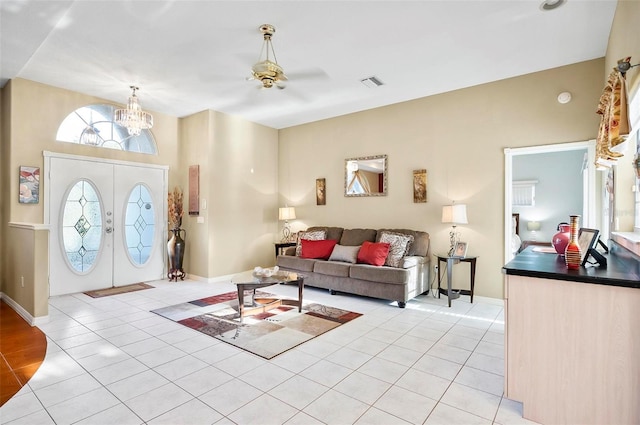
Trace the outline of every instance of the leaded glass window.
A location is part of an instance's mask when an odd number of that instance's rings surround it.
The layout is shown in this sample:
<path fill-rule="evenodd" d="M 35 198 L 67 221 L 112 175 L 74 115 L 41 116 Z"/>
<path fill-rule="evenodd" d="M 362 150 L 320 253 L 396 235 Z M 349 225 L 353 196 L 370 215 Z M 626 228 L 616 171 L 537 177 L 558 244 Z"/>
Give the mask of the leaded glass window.
<path fill-rule="evenodd" d="M 92 183 L 87 180 L 79 180 L 71 188 L 66 198 L 62 218 L 62 230 L 63 246 L 67 259 L 73 270 L 82 273 L 88 273 L 95 263 L 101 247 L 103 226 L 102 219 L 102 205 L 96 190 Z"/>
<path fill-rule="evenodd" d="M 144 184 L 139 184 L 134 187 L 129 196 L 126 208 L 125 227 L 125 236 L 127 251 L 132 262 L 137 265 L 144 265 L 149 259 L 154 242 L 155 230 L 155 215 L 153 202 L 148 188 Z"/>
<path fill-rule="evenodd" d="M 150 130 L 142 130 L 141 134 L 136 136 L 129 135 L 127 129 L 117 124 L 113 120 L 114 113 L 116 108 L 112 105 L 102 104 L 83 106 L 77 109 L 66 117 L 61 124 L 56 135 L 56 140 L 63 142 L 91 145 L 96 147 L 135 152 L 157 155 L 156 143 Z"/>

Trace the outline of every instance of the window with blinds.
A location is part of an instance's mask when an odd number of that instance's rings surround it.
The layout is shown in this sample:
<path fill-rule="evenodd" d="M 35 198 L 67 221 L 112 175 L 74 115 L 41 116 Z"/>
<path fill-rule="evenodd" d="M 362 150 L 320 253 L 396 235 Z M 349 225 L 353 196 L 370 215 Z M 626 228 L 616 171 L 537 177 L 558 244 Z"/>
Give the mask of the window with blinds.
<path fill-rule="evenodd" d="M 512 184 L 512 206 L 535 206 L 535 185 L 539 182 L 536 180 L 529 180 L 525 181 L 514 181 Z"/>

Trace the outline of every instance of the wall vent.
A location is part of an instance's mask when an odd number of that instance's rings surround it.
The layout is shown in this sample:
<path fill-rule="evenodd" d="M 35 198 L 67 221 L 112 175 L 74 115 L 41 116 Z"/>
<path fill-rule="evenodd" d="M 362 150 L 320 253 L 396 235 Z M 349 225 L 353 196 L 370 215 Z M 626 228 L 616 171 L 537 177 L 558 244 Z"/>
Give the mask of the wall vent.
<path fill-rule="evenodd" d="M 370 88 L 373 88 L 378 87 L 385 84 L 381 81 L 381 80 L 374 76 L 373 76 L 360 80 L 364 85 Z"/>

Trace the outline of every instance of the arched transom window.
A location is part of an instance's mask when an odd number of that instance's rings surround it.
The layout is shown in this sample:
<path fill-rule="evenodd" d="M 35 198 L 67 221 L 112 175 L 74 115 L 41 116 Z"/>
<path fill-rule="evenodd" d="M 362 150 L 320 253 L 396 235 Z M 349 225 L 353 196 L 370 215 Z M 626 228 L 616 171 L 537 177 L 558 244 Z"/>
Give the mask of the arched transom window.
<path fill-rule="evenodd" d="M 153 135 L 150 130 L 142 130 L 140 135 L 135 136 L 129 135 L 128 130 L 113 121 L 115 106 L 104 104 L 95 105 L 88 105 L 77 109 L 66 117 L 61 124 L 56 135 L 56 140 L 63 142 L 82 144 L 105 148 L 142 153 L 157 155 L 157 148 Z"/>

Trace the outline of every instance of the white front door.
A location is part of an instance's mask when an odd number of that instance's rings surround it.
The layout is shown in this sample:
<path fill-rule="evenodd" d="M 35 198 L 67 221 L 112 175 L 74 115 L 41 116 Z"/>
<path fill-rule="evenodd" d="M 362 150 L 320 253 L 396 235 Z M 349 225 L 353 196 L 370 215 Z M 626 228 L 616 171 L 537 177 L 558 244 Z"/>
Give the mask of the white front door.
<path fill-rule="evenodd" d="M 164 273 L 165 242 L 166 213 L 164 200 L 166 191 L 166 167 L 146 167 L 140 164 L 112 163 L 97 159 L 53 156 L 46 159 L 47 193 L 45 209 L 51 226 L 50 245 L 50 292 L 51 296 L 125 285 L 138 282 L 161 279 Z"/>

